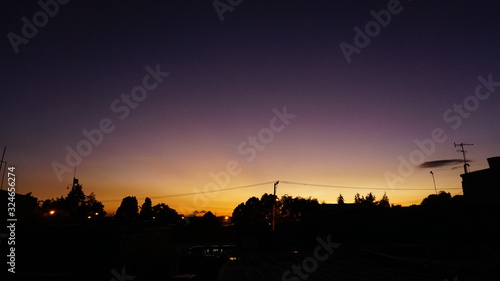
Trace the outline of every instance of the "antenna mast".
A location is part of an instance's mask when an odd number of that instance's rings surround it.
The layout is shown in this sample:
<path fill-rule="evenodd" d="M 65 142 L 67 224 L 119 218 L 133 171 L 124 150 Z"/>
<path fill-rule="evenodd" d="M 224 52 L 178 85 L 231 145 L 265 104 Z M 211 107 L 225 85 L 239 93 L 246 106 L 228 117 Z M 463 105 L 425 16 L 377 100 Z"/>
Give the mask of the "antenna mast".
<path fill-rule="evenodd" d="M 0 173 L 2 173 L 2 179 L 0 185 L 0 190 L 3 190 L 3 184 L 4 180 L 5 170 L 7 167 L 7 162 L 4 161 L 5 152 L 6 150 L 6 145 L 3 150 L 2 159 L 1 157 L 0 166 Z M 3 169 L 3 174 L 2 171 L 2 167 L 5 162 L 5 167 Z"/>
<path fill-rule="evenodd" d="M 464 172 L 465 174 L 468 173 L 468 169 L 469 165 L 467 162 L 466 155 L 466 149 L 465 151 L 464 146 L 469 145 L 474 145 L 472 144 L 462 143 L 456 144 L 458 143 L 454 143 L 454 146 L 455 148 L 459 146 L 461 148 L 456 152 L 461 152 L 463 153 L 464 167 Z"/>
<path fill-rule="evenodd" d="M 79 182 L 77 178 L 76 177 L 76 164 L 74 167 L 74 175 L 73 179 L 72 188 L 73 188 L 77 185 L 78 185 Z M 68 184 L 67 189 L 69 189 L 69 185 Z"/>

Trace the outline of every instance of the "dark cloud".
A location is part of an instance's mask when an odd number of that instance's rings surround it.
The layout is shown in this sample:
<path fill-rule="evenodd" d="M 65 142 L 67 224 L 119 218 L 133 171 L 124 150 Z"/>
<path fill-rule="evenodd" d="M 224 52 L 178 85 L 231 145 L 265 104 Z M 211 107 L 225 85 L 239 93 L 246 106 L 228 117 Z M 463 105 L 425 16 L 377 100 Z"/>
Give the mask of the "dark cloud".
<path fill-rule="evenodd" d="M 463 159 L 445 159 L 441 160 L 429 161 L 422 163 L 423 164 L 419 165 L 419 168 L 433 168 L 446 166 L 451 165 L 459 164 L 463 164 Z M 470 162 L 472 161 L 468 160 L 466 161 Z"/>

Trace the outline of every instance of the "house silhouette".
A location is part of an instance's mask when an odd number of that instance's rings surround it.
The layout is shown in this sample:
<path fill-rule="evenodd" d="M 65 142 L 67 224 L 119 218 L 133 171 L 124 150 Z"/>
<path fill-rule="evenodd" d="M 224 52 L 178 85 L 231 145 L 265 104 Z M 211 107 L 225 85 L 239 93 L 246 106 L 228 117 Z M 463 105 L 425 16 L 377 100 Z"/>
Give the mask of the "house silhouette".
<path fill-rule="evenodd" d="M 497 157 L 492 157 L 487 159 L 490 168 L 467 173 L 460 175 L 462 179 L 462 186 L 465 200 L 474 201 L 500 201 L 500 156 Z"/>

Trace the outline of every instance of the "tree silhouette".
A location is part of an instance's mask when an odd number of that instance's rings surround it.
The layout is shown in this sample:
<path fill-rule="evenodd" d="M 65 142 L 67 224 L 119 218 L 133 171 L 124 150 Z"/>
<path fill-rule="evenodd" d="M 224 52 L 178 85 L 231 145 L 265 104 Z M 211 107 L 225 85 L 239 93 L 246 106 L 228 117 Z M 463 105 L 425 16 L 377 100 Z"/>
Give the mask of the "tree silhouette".
<path fill-rule="evenodd" d="M 79 219 L 90 217 L 101 217 L 105 215 L 104 206 L 101 202 L 97 200 L 94 192 L 87 196 L 84 194 L 82 185 L 76 184 L 75 183 L 66 198 L 62 197 L 55 199 L 48 199 L 42 202 L 42 213 L 48 213 L 53 210 L 55 216 L 65 216 L 73 218 L 81 218 Z"/>
<path fill-rule="evenodd" d="M 142 204 L 140 212 L 139 217 L 144 220 L 149 220 L 153 218 L 153 211 L 152 202 L 150 198 L 146 197 L 144 203 Z"/>
<path fill-rule="evenodd" d="M 87 216 L 96 217 L 103 217 L 106 213 L 104 210 L 104 206 L 100 201 L 96 200 L 95 195 L 93 192 L 87 196 L 85 196 L 84 206 L 85 212 Z"/>
<path fill-rule="evenodd" d="M 376 203 L 376 198 L 371 192 L 367 194 L 364 198 L 363 203 L 367 205 L 375 205 Z"/>
<path fill-rule="evenodd" d="M 251 225 L 255 225 L 264 224 L 265 222 L 265 217 L 263 214 L 263 210 L 261 201 L 256 197 L 250 197 L 245 204 L 245 209 L 244 207 L 245 215 L 245 222 Z"/>
<path fill-rule="evenodd" d="M 361 194 L 357 193 L 354 198 L 354 203 L 357 204 L 361 204 L 365 201 L 364 200 L 360 195 Z"/>
<path fill-rule="evenodd" d="M 279 212 L 280 206 L 280 202 L 277 202 L 277 196 L 270 194 L 264 193 L 266 194 L 263 194 L 260 201 L 261 201 L 261 211 L 264 218 L 267 223 L 271 223 L 272 222 L 273 212 L 273 204 L 276 208 L 275 212 L 277 217 Z"/>
<path fill-rule="evenodd" d="M 82 189 L 82 186 L 78 184 L 74 184 L 71 190 L 68 194 L 65 200 L 66 204 L 67 210 L 72 217 L 84 217 L 85 215 L 85 207 L 84 209 L 85 201 L 86 197 Z"/>
<path fill-rule="evenodd" d="M 365 197 L 361 196 L 358 192 L 355 196 L 354 201 L 355 204 L 361 204 L 365 205 L 370 206 L 376 205 L 376 197 L 370 192 Z"/>
<path fill-rule="evenodd" d="M 283 196 L 279 201 L 276 196 L 269 194 L 264 194 L 260 200 L 256 197 L 251 197 L 244 203 L 239 204 L 233 211 L 232 220 L 236 225 L 260 225 L 262 226 L 271 224 L 273 215 L 273 206 L 275 203 L 276 213 L 275 217 L 277 222 L 282 222 L 287 221 L 292 223 L 311 216 L 320 210 L 320 205 L 317 199 L 297 197 L 293 198 L 287 195 Z"/>
<path fill-rule="evenodd" d="M 310 197 L 308 198 L 297 197 L 293 198 L 287 198 L 283 202 L 283 209 L 287 210 L 287 216 L 284 220 L 295 221 L 299 221 L 300 219 L 309 217 L 319 210 L 320 206 L 317 200 Z"/>
<path fill-rule="evenodd" d="M 440 191 L 438 195 L 432 194 L 422 200 L 421 205 L 424 206 L 441 206 L 449 204 L 451 201 L 451 194 L 444 191 Z"/>
<path fill-rule="evenodd" d="M 381 200 L 377 203 L 377 205 L 383 208 L 390 208 L 390 204 L 389 199 L 385 192 L 384 191 L 384 195 L 383 195 Z"/>
<path fill-rule="evenodd" d="M 344 201 L 344 197 L 341 195 L 343 194 L 339 194 L 339 195 L 337 199 L 337 203 L 340 204 L 344 204 L 345 202 Z"/>
<path fill-rule="evenodd" d="M 292 216 L 293 210 L 293 197 L 287 195 L 283 195 L 280 200 L 281 204 L 281 210 L 280 208 L 281 216 L 281 217 L 285 218 L 289 218 Z"/>
<path fill-rule="evenodd" d="M 124 219 L 129 220 L 137 218 L 138 214 L 138 204 L 137 200 L 135 196 L 129 196 L 124 198 L 123 197 L 121 204 L 118 208 L 115 215 L 115 218 Z"/>
<path fill-rule="evenodd" d="M 167 205 L 163 203 L 161 203 L 152 207 L 154 219 L 159 221 L 176 224 L 177 223 L 181 220 L 181 216 L 177 213 L 177 211 L 171 208 Z"/>
<path fill-rule="evenodd" d="M 235 224 L 246 225 L 264 225 L 269 218 L 266 219 L 265 213 L 270 213 L 270 209 L 265 212 L 262 202 L 256 197 L 250 197 L 244 204 L 242 203 L 236 207 L 233 211 L 233 221 Z"/>
<path fill-rule="evenodd" d="M 232 222 L 236 224 L 243 224 L 245 221 L 245 203 L 241 203 L 233 210 L 232 217 Z"/>

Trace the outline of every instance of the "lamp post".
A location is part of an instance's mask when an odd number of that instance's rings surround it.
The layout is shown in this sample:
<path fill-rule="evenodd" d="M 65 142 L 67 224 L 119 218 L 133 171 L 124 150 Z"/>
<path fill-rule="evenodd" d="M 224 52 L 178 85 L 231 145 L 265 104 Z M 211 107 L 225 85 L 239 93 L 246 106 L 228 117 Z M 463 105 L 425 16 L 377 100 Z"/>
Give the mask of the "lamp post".
<path fill-rule="evenodd" d="M 435 191 L 437 196 L 437 190 L 435 181 L 434 174 L 431 170 L 430 173 L 432 175 Z"/>
<path fill-rule="evenodd" d="M 273 202 L 272 219 L 272 231 L 275 231 L 275 220 L 276 204 L 276 192 L 277 186 L 279 183 L 279 181 L 276 181 L 274 184 L 274 193 Z"/>

